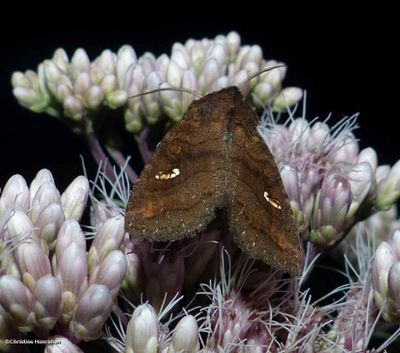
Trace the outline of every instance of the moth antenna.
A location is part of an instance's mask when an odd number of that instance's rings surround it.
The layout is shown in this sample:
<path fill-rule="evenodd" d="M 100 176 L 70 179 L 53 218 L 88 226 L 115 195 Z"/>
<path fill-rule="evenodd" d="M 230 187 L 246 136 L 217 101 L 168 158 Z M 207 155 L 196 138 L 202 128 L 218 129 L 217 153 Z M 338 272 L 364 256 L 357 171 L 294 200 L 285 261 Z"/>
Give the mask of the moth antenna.
<path fill-rule="evenodd" d="M 244 84 L 245 84 L 249 82 L 256 77 L 262 74 L 273 70 L 279 68 L 283 67 L 287 67 L 288 66 L 284 64 L 280 64 L 269 68 L 264 69 L 254 74 L 238 85 L 239 90 Z"/>
<path fill-rule="evenodd" d="M 193 95 L 198 98 L 203 98 L 203 96 L 199 93 L 189 89 L 185 88 L 167 87 L 163 87 L 165 88 L 160 88 L 149 91 L 143 92 L 136 95 L 131 96 L 127 99 L 132 99 L 138 97 L 145 96 L 143 95 L 151 94 L 163 91 L 175 91 L 188 93 Z"/>

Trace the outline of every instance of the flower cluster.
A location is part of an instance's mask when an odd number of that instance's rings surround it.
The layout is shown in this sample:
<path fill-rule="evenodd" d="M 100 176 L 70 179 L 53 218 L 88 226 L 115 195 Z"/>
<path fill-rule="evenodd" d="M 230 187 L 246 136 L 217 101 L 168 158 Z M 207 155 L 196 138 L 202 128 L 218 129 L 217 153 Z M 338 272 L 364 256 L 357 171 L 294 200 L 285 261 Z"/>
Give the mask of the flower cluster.
<path fill-rule="evenodd" d="M 352 132 L 355 127 L 356 116 L 346 119 L 331 129 L 325 122 L 310 123 L 303 118 L 295 118 L 292 112 L 290 119 L 284 124 L 274 124 L 273 116 L 269 115 L 263 119 L 258 130 L 270 148 L 280 169 L 282 179 L 290 200 L 300 232 L 304 239 L 308 239 L 318 246 L 324 247 L 333 245 L 350 231 L 354 225 L 379 211 L 389 210 L 393 206 L 400 194 L 400 160 L 391 168 L 387 165 L 378 166 L 376 151 L 371 148 L 366 148 L 360 151 L 358 143 Z"/>
<path fill-rule="evenodd" d="M 124 353 L 146 352 L 151 353 L 163 352 L 172 353 L 184 352 L 191 353 L 198 353 L 200 346 L 199 337 L 199 329 L 198 324 L 194 316 L 183 313 L 178 314 L 169 320 L 164 318 L 175 304 L 180 301 L 176 297 L 173 302 L 158 312 L 149 304 L 143 304 L 136 307 L 126 327 L 126 333 L 123 329 L 119 331 L 120 338 L 112 336 L 110 328 L 107 331 L 107 339 L 109 343 L 117 352 Z M 179 320 L 172 331 L 170 329 L 172 322 Z"/>
<path fill-rule="evenodd" d="M 286 279 L 276 272 L 267 271 L 254 261 L 242 254 L 232 265 L 226 252 L 221 257 L 219 281 L 214 278 L 207 284 L 202 284 L 198 295 L 205 295 L 208 300 L 200 307 L 191 307 L 187 309 L 196 315 L 174 309 L 181 298 L 176 297 L 164 308 L 165 301 L 158 312 L 149 303 L 137 306 L 128 324 L 114 323 L 114 330 L 118 331 L 118 338 L 110 327 L 106 330 L 108 343 L 118 352 L 193 352 L 294 352 L 298 353 L 315 352 L 368 352 L 368 345 L 377 324 L 380 314 L 372 304 L 371 289 L 371 259 L 373 250 L 364 234 L 358 232 L 356 249 L 356 268 L 347 261 L 345 276 L 345 284 L 324 295 L 323 300 L 328 303 L 323 304 L 321 299 L 312 302 L 310 290 L 302 291 L 301 288 L 313 268 L 314 264 L 305 269 L 301 277 L 297 279 Z M 397 332 L 388 340 L 382 344 L 378 351 L 384 350 L 399 333 Z"/>
<path fill-rule="evenodd" d="M 303 96 L 300 89 L 292 87 L 282 90 L 282 81 L 285 76 L 286 68 L 282 66 L 253 78 L 256 73 L 279 65 L 277 61 L 264 59 L 262 49 L 257 45 L 241 45 L 240 36 L 234 31 L 225 36 L 219 35 L 215 39 L 189 40 L 184 44 L 174 43 L 170 56 L 164 54 L 158 57 L 148 52 L 138 58 L 132 46 L 126 45 L 121 47 L 116 54 L 110 50 L 103 51 L 99 57 L 91 62 L 84 49 L 77 49 L 70 60 L 63 49 L 57 49 L 52 57 L 40 64 L 37 71 L 15 72 L 12 77 L 13 92 L 21 105 L 35 112 L 44 112 L 59 118 L 66 118 L 73 127 L 83 133 L 82 121 L 89 119 L 94 120 L 104 107 L 114 110 L 121 108 L 124 115 L 126 129 L 136 134 L 142 130 L 144 126 L 151 125 L 167 117 L 175 122 L 180 121 L 194 97 L 191 91 L 198 95 L 203 95 L 231 85 L 240 85 L 245 94 L 252 93 L 254 103 L 259 106 L 271 105 L 278 111 L 296 103 Z M 143 95 L 132 99 L 128 98 L 161 88 L 181 88 L 185 91 L 162 91 L 157 94 Z"/>
<path fill-rule="evenodd" d="M 79 175 L 61 195 L 56 187 L 51 173 L 47 170 L 40 170 L 28 188 L 23 176 L 17 175 L 11 177 L 2 192 L 0 200 L 0 339 L 21 336 L 32 331 L 40 338 L 47 338 L 54 330 L 76 342 L 83 340 L 91 340 L 99 337 L 102 328 L 111 311 L 126 273 L 126 258 L 119 248 L 124 236 L 124 220 L 122 216 L 110 217 L 96 232 L 89 251 L 86 250 L 87 242 L 83 231 L 79 223 L 85 208 L 89 192 L 89 184 L 87 178 Z"/>

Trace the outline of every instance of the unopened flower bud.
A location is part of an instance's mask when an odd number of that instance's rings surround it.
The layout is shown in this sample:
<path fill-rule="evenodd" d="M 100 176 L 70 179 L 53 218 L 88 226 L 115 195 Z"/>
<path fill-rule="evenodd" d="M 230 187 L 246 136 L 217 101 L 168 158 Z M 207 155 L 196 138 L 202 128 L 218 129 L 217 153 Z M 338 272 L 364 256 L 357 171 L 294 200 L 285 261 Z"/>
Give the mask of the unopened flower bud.
<path fill-rule="evenodd" d="M 74 335 L 79 339 L 88 340 L 92 340 L 100 337 L 102 328 L 104 324 L 111 312 L 113 301 L 110 292 L 105 285 L 93 284 L 86 290 L 79 300 L 77 304 L 73 319 L 73 327 Z"/>
<path fill-rule="evenodd" d="M 63 102 L 64 109 L 65 115 L 71 118 L 76 121 L 80 121 L 82 118 L 84 114 L 84 108 L 80 100 L 75 97 L 71 95 L 65 98 Z"/>
<path fill-rule="evenodd" d="M 72 69 L 76 78 L 82 72 L 89 72 L 90 68 L 90 60 L 85 50 L 80 48 L 75 51 L 75 52 L 72 57 L 71 62 Z"/>
<path fill-rule="evenodd" d="M 288 87 L 283 89 L 279 95 L 274 99 L 272 106 L 274 110 L 279 111 L 286 111 L 288 107 L 291 107 L 297 103 L 301 100 L 303 95 L 303 91 L 300 88 L 296 87 Z"/>
<path fill-rule="evenodd" d="M 32 328 L 32 294 L 22 282 L 13 276 L 8 275 L 0 276 L 0 304 L 12 318 L 14 323 L 21 332 L 30 332 Z"/>
<path fill-rule="evenodd" d="M 89 260 L 90 266 L 96 266 L 99 262 L 104 260 L 107 255 L 112 251 L 118 249 L 122 243 L 125 232 L 124 225 L 124 218 L 120 215 L 107 219 L 104 223 L 97 231 L 88 256 Z"/>
<path fill-rule="evenodd" d="M 61 226 L 58 233 L 57 237 L 56 246 L 56 255 L 58 258 L 61 257 L 65 249 L 72 243 L 76 243 L 81 250 L 86 251 L 86 240 L 81 228 L 78 222 L 74 219 L 70 219 L 64 221 Z"/>
<path fill-rule="evenodd" d="M 68 71 L 69 59 L 67 54 L 64 49 L 60 48 L 59 48 L 54 52 L 52 60 L 63 72 L 67 72 Z"/>
<path fill-rule="evenodd" d="M 87 275 L 88 271 L 86 258 L 86 254 L 80 247 L 76 242 L 72 242 L 62 253 L 57 259 L 57 270 L 59 277 L 62 282 L 64 291 L 69 291 L 74 294 L 78 295 L 85 289 L 87 281 Z"/>
<path fill-rule="evenodd" d="M 46 275 L 38 280 L 33 293 L 33 307 L 36 325 L 44 328 L 48 330 L 52 329 L 56 323 L 62 310 L 63 305 L 62 298 L 62 288 L 60 282 L 54 277 L 50 275 Z"/>
<path fill-rule="evenodd" d="M 61 196 L 61 202 L 64 214 L 66 219 L 74 219 L 79 221 L 82 216 L 84 210 L 86 206 L 89 190 L 89 184 L 87 178 L 83 176 L 78 176 L 67 188 Z"/>
<path fill-rule="evenodd" d="M 126 335 L 126 353 L 157 353 L 158 345 L 158 320 L 154 310 L 149 304 L 143 304 L 136 308 L 128 324 Z"/>
<path fill-rule="evenodd" d="M 391 169 L 387 177 L 380 181 L 378 185 L 377 192 L 377 197 L 376 204 L 378 209 L 382 210 L 386 210 L 390 208 L 393 204 L 400 196 L 400 161 L 398 161 Z"/>
<path fill-rule="evenodd" d="M 35 177 L 32 181 L 30 185 L 29 192 L 30 190 L 30 205 L 32 205 L 33 200 L 36 195 L 37 192 L 42 185 L 47 182 L 53 182 L 54 184 L 54 179 L 51 172 L 47 169 L 42 169 L 37 173 Z"/>
<path fill-rule="evenodd" d="M 14 210 L 19 210 L 25 212 L 29 209 L 29 190 L 26 183 L 25 179 L 20 175 L 13 175 L 8 181 L 5 186 L 1 194 L 0 201 L 0 220 L 7 211 Z"/>
<path fill-rule="evenodd" d="M 36 286 L 36 282 L 42 277 L 51 273 L 50 261 L 47 255 L 43 250 L 39 244 L 35 241 L 31 239 L 25 240 L 17 246 L 15 253 L 16 262 L 22 276 L 22 280 L 29 289 L 33 290 Z"/>
<path fill-rule="evenodd" d="M 189 315 L 181 319 L 178 323 L 172 335 L 171 342 L 168 349 L 168 353 L 176 353 L 180 352 L 185 353 L 195 353 L 199 351 L 199 339 L 198 326 L 196 321 L 194 317 Z"/>
<path fill-rule="evenodd" d="M 127 268 L 127 264 L 125 256 L 121 251 L 117 250 L 112 250 L 108 255 L 99 265 L 95 274 L 90 280 L 92 284 L 93 283 L 105 285 L 110 291 L 112 297 L 115 298 L 119 291 L 121 284 L 125 277 Z"/>
<path fill-rule="evenodd" d="M 32 202 L 31 211 L 31 218 L 34 223 L 36 222 L 41 212 L 48 206 L 53 203 L 60 203 L 60 194 L 58 190 L 52 181 L 45 183 L 41 185 L 36 194 Z"/>

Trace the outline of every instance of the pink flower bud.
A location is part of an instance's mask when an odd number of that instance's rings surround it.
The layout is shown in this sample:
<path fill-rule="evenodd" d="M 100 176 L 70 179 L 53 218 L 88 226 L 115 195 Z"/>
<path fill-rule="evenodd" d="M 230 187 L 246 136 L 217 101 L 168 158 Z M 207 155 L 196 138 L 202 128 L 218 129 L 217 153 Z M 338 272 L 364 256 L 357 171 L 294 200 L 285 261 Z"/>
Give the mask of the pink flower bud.
<path fill-rule="evenodd" d="M 51 274 L 51 270 L 50 261 L 47 255 L 36 241 L 31 239 L 27 239 L 18 245 L 15 252 L 15 256 L 17 265 L 22 276 L 23 282 L 32 290 L 34 289 L 38 280 L 42 277 L 46 275 Z"/>
<path fill-rule="evenodd" d="M 33 308 L 35 316 L 35 321 L 37 325 L 48 330 L 52 329 L 56 323 L 61 313 L 63 307 L 62 296 L 62 288 L 60 282 L 55 277 L 48 275 L 39 279 L 33 294 Z"/>
<path fill-rule="evenodd" d="M 27 236 L 32 236 L 32 237 L 36 236 L 36 232 L 32 223 L 30 219 L 24 212 L 20 211 L 15 211 L 9 220 L 7 226 L 10 237 L 16 237 L 23 238 Z"/>
<path fill-rule="evenodd" d="M 25 179 L 20 175 L 13 175 L 7 182 L 1 194 L 0 201 L 0 218 L 2 218 L 7 210 L 11 210 L 16 209 L 25 212 L 29 209 L 29 190 L 26 183 Z"/>
<path fill-rule="evenodd" d="M 64 215 L 60 203 L 53 203 L 43 209 L 43 210 L 40 214 L 35 224 L 39 229 L 38 233 L 40 238 L 44 240 L 49 246 L 53 247 L 57 234 L 64 220 Z"/>
<path fill-rule="evenodd" d="M 56 244 L 56 254 L 57 258 L 60 258 L 67 247 L 72 243 L 76 243 L 81 250 L 86 252 L 86 240 L 81 228 L 78 222 L 73 219 L 68 219 L 70 220 L 65 220 L 62 224 L 58 233 Z"/>
<path fill-rule="evenodd" d="M 93 278 L 90 279 L 90 283 L 93 283 L 105 285 L 110 291 L 112 297 L 115 298 L 119 291 L 121 284 L 125 277 L 127 268 L 127 262 L 124 253 L 118 250 L 112 250 L 108 255 L 99 265 L 98 270 Z"/>
<path fill-rule="evenodd" d="M 66 247 L 59 258 L 57 255 L 57 268 L 58 276 L 63 286 L 63 291 L 69 291 L 75 294 L 75 295 L 79 295 L 86 287 L 87 283 L 87 275 L 88 271 L 86 257 L 86 253 L 82 249 L 76 242 L 72 242 Z"/>
<path fill-rule="evenodd" d="M 96 233 L 94 240 L 92 244 L 91 249 L 96 249 L 98 255 L 98 259 L 101 261 L 113 250 L 119 249 L 124 237 L 125 232 L 124 223 L 124 219 L 121 215 L 117 215 L 117 216 L 107 219 L 104 223 L 98 230 Z"/>
<path fill-rule="evenodd" d="M 89 184 L 87 178 L 83 176 L 78 176 L 67 188 L 61 196 L 61 202 L 64 213 L 67 220 L 71 218 L 79 221 L 82 216 L 84 210 L 86 206 L 89 190 Z"/>
<path fill-rule="evenodd" d="M 77 304 L 73 320 L 73 332 L 78 339 L 91 340 L 98 338 L 101 334 L 101 330 L 104 324 L 111 312 L 113 301 L 110 293 L 106 286 L 96 284 L 92 284 L 84 293 Z"/>
<path fill-rule="evenodd" d="M 54 179 L 51 172 L 50 171 L 46 169 L 42 169 L 37 173 L 30 186 L 30 205 L 32 206 L 33 201 L 40 187 L 44 184 L 48 182 L 52 182 L 54 185 Z"/>
<path fill-rule="evenodd" d="M 41 184 L 32 202 L 31 213 L 31 218 L 34 223 L 36 222 L 40 214 L 43 210 L 45 208 L 49 205 L 53 203 L 60 203 L 60 194 L 52 181 Z"/>
<path fill-rule="evenodd" d="M 13 319 L 14 323 L 21 332 L 29 332 L 32 328 L 32 294 L 22 282 L 13 276 L 8 275 L 0 276 L 0 304 Z"/>

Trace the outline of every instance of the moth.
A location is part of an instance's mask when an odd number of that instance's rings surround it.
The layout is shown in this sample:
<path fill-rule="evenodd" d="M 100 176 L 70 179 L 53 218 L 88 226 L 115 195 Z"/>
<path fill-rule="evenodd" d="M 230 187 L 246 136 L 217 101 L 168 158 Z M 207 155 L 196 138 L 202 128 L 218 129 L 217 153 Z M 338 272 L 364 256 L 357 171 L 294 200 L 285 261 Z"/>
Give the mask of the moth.
<path fill-rule="evenodd" d="M 193 101 L 181 122 L 170 129 L 159 144 L 151 160 L 145 167 L 133 188 L 126 211 L 127 230 L 133 238 L 154 241 L 173 241 L 193 236 L 204 230 L 220 210 L 227 218 L 228 225 L 236 244 L 248 255 L 273 267 L 295 275 L 300 274 L 303 260 L 303 251 L 292 210 L 275 161 L 267 146 L 257 132 L 258 116 L 244 99 L 237 87 L 230 87 L 210 94 L 201 99 Z"/>

